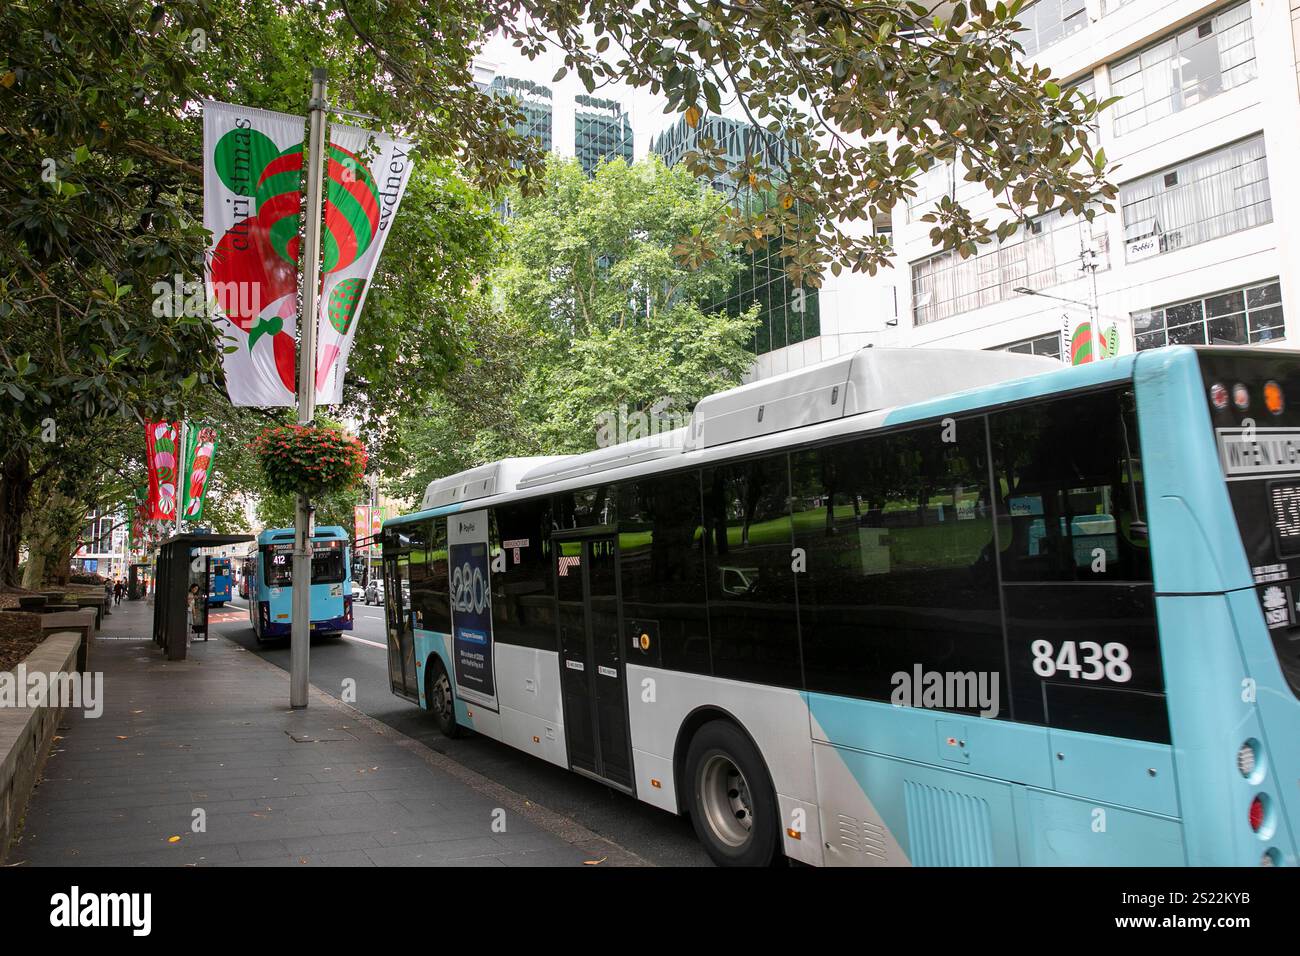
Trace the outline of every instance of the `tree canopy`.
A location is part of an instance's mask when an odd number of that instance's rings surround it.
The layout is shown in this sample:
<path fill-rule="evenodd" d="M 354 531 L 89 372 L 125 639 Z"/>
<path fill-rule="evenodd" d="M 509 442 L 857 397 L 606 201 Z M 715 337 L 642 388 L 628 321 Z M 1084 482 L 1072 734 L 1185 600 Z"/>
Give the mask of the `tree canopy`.
<path fill-rule="evenodd" d="M 709 229 L 724 199 L 681 167 L 670 169 L 652 155 L 631 165 L 619 159 L 600 165 L 589 178 L 576 160 L 550 159 L 542 190 L 533 196 L 512 195 L 501 264 L 491 272 L 470 331 L 473 355 L 442 391 L 404 417 L 392 462 L 395 479 L 389 490 L 414 499 L 430 479 L 487 461 L 514 455 L 573 453 L 591 450 L 600 442 L 627 436 L 626 416 L 684 417 L 699 398 L 736 384 L 754 359 L 748 348 L 757 307 L 738 317 L 708 306 L 726 292 L 739 267 L 736 250 Z M 705 260 L 691 269 L 673 255 L 682 235 L 710 236 Z"/>
<path fill-rule="evenodd" d="M 107 432 L 106 418 L 180 417 L 219 395 L 223 380 L 213 328 L 204 317 L 154 309 L 155 283 L 200 277 L 208 237 L 201 224 L 201 105 L 205 97 L 298 114 L 304 112 L 310 65 L 329 67 L 331 104 L 414 140 L 417 167 L 359 327 L 340 412 L 364 415 L 371 443 L 390 444 L 402 411 L 430 402 L 491 404 L 491 396 L 465 396 L 466 374 L 504 375 L 517 356 L 474 357 L 477 343 L 539 343 L 551 372 L 523 370 L 521 394 L 502 403 L 561 440 L 599 403 L 650 400 L 623 359 L 669 355 L 677 389 L 692 393 L 711 381 L 680 375 L 695 360 L 685 334 L 718 347 L 717 380 L 740 374 L 727 317 L 682 312 L 718 279 L 713 263 L 738 243 L 749 250 L 777 241 L 792 279 L 816 285 L 825 269 L 874 270 L 887 260 L 884 240 L 849 229 L 915 193 L 919 174 L 948 161 L 997 200 L 997 214 L 976 213 L 945 197 L 931 214 L 935 240 L 968 254 L 1026 216 L 1111 198 L 1106 159 L 1088 137 L 1098 104 L 1017 55 L 1018 1 L 945 3 L 742 0 L 324 0 L 299 4 L 251 0 L 12 1 L 0 7 L 0 132 L 0 434 L 0 584 L 13 581 L 22 525 L 35 486 L 65 467 L 73 450 Z M 697 129 L 704 114 L 738 110 L 786 146 L 745 157 L 730 174 L 738 190 L 774 198 L 764 203 L 732 201 L 696 218 L 715 197 L 684 194 L 684 174 L 722 173 L 721 144 L 702 137 L 654 211 L 630 195 L 644 170 L 607 171 L 601 187 L 628 199 L 657 232 L 585 236 L 537 212 L 535 256 L 518 236 L 498 285 L 517 300 L 514 323 L 488 332 L 479 283 L 499 254 L 491 204 L 509 187 L 523 209 L 544 185 L 571 196 L 586 187 L 572 174 L 546 168 L 536 143 L 517 133 L 518 105 L 476 86 L 472 62 L 491 32 L 502 31 L 529 57 L 556 47 L 589 91 L 613 79 L 666 96 L 668 111 Z M 570 275 L 525 274 L 525 266 L 563 260 Z M 609 376 L 604 386 L 562 377 L 578 370 Z M 568 327 L 573 340 L 562 348 L 556 324 Z M 500 428 L 474 434 L 504 437 L 520 430 Z"/>

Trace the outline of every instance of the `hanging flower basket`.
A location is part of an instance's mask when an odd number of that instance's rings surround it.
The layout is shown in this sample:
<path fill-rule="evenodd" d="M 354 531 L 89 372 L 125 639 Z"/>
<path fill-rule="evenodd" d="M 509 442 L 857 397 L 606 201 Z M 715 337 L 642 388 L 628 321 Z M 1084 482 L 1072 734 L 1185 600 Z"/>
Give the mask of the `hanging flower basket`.
<path fill-rule="evenodd" d="M 259 461 L 268 486 L 274 493 L 287 494 L 303 493 L 313 498 L 350 489 L 360 483 L 367 460 L 367 455 L 363 443 L 334 428 L 302 425 L 266 427 L 253 441 L 252 448 Z"/>

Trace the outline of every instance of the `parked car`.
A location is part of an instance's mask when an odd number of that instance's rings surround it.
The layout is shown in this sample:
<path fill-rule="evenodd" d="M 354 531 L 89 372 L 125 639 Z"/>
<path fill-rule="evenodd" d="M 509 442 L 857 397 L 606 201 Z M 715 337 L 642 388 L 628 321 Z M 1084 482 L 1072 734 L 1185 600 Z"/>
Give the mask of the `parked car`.
<path fill-rule="evenodd" d="M 383 581 L 377 578 L 372 580 L 365 588 L 363 600 L 366 605 L 383 605 L 384 601 L 384 588 Z"/>

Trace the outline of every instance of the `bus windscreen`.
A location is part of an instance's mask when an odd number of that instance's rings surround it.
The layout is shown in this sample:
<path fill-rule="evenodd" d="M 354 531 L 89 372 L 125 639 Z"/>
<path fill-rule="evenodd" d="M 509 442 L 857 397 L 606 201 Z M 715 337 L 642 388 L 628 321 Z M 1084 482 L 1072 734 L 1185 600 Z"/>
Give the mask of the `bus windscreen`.
<path fill-rule="evenodd" d="M 312 584 L 329 584 L 342 582 L 344 578 L 344 555 L 341 548 L 316 545 L 312 566 Z M 266 585 L 274 587 L 292 586 L 292 546 L 283 545 L 265 549 L 265 569 Z"/>

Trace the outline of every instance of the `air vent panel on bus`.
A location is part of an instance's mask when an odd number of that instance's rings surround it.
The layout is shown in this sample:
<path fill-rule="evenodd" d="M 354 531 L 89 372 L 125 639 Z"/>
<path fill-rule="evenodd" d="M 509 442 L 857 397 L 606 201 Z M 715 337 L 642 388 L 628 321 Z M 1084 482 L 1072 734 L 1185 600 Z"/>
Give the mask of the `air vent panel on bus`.
<path fill-rule="evenodd" d="M 430 482 L 425 491 L 421 504 L 421 511 L 478 499 L 515 490 L 517 482 L 527 472 L 541 465 L 566 459 L 572 456 L 535 456 L 533 457 L 509 458 L 473 468 Z"/>
<path fill-rule="evenodd" d="M 910 404 L 977 387 L 1033 376 L 1062 368 L 1058 361 L 1010 352 L 936 349 L 869 348 L 797 371 L 747 384 L 700 400 L 692 415 L 686 450 L 712 447 L 858 414 Z"/>

